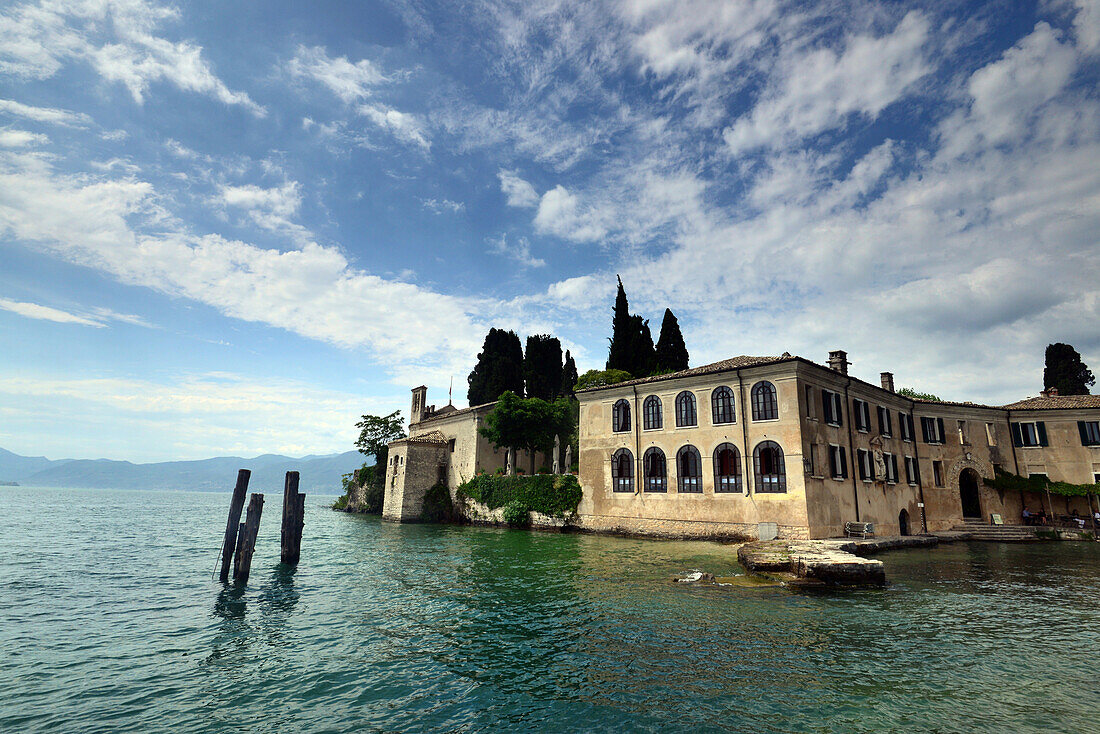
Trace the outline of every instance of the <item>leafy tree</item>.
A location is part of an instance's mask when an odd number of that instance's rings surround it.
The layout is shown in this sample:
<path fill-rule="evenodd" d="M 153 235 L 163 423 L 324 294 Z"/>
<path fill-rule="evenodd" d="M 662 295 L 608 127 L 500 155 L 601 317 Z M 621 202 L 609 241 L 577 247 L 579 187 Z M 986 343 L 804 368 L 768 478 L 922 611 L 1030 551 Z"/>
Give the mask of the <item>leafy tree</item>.
<path fill-rule="evenodd" d="M 609 355 L 606 365 L 608 371 L 614 369 L 628 371 L 633 368 L 632 359 L 632 338 L 630 332 L 630 318 L 628 302 L 622 282 L 619 277 L 617 294 L 613 314 L 613 332 L 610 340 Z"/>
<path fill-rule="evenodd" d="M 1080 395 L 1089 394 L 1089 387 L 1095 384 L 1095 379 L 1091 370 L 1082 362 L 1081 355 L 1070 345 L 1062 343 L 1049 344 L 1045 353 L 1044 389 L 1056 388 L 1059 395 Z"/>
<path fill-rule="evenodd" d="M 610 369 L 601 371 L 593 369 L 588 371 L 579 377 L 574 388 L 578 390 L 609 385 L 633 379 L 631 374 L 622 370 Z"/>
<path fill-rule="evenodd" d="M 571 401 L 562 399 L 550 402 L 536 398 L 521 398 L 508 390 L 499 397 L 496 405 L 486 417 L 483 425 L 478 431 L 498 447 L 531 451 L 531 473 L 535 470 L 534 452 L 550 452 L 553 448 L 555 436 L 561 436 L 564 444 L 571 439 L 575 426 Z"/>
<path fill-rule="evenodd" d="M 364 488 L 364 505 L 360 511 L 372 514 L 380 514 L 382 509 L 382 500 L 386 466 L 388 462 L 388 443 L 406 436 L 399 410 L 386 416 L 363 415 L 361 421 L 355 425 L 361 432 L 355 444 L 361 453 L 374 458 L 374 465 L 363 464 L 361 468 L 342 477 L 345 495 L 334 505 L 334 509 L 346 509 L 352 481 Z"/>
<path fill-rule="evenodd" d="M 908 387 L 904 387 L 896 391 L 899 395 L 913 399 L 922 400 L 943 402 L 941 398 L 931 393 L 919 392 L 912 388 Z"/>
<path fill-rule="evenodd" d="M 609 347 L 609 356 L 605 368 L 626 371 L 636 376 L 649 376 L 656 368 L 656 357 L 651 333 L 647 321 L 640 316 L 629 313 L 629 304 L 620 278 L 613 317 L 613 331 Z"/>
<path fill-rule="evenodd" d="M 561 386 L 559 390 L 559 395 L 572 397 L 579 377 L 575 362 L 571 356 L 570 351 L 566 349 L 565 360 L 562 372 Z"/>
<path fill-rule="evenodd" d="M 659 338 L 656 347 L 656 369 L 661 372 L 674 372 L 689 369 L 689 355 L 677 320 L 670 309 L 666 308 L 663 319 Z"/>
<path fill-rule="evenodd" d="M 519 338 L 514 332 L 493 328 L 487 334 L 475 368 L 468 376 L 468 399 L 470 406 L 479 405 L 495 401 L 504 391 L 510 391 L 522 397 L 524 388 L 523 361 L 523 352 Z"/>
<path fill-rule="evenodd" d="M 559 339 L 548 335 L 532 335 L 527 338 L 523 367 L 526 395 L 530 398 L 537 398 L 551 402 L 560 395 L 563 369 L 562 364 L 562 352 Z"/>

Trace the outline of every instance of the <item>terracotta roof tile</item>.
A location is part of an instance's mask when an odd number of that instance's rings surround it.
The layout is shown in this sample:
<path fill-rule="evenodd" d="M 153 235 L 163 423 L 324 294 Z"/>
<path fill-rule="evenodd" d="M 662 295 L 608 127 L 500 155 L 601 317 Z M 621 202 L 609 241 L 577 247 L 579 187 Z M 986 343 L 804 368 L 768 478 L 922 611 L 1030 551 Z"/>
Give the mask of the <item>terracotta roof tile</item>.
<path fill-rule="evenodd" d="M 1100 408 L 1100 395 L 1059 395 L 1057 396 L 1048 396 L 1030 397 L 1002 407 L 1007 409 L 1018 410 L 1080 409 Z"/>
<path fill-rule="evenodd" d="M 585 393 L 605 389 L 664 381 L 686 377 L 698 376 L 719 373 L 741 368 L 751 367 L 799 359 L 789 355 L 778 357 L 767 357 L 742 355 L 698 367 L 667 374 L 629 380 L 609 385 L 586 388 L 576 392 Z"/>

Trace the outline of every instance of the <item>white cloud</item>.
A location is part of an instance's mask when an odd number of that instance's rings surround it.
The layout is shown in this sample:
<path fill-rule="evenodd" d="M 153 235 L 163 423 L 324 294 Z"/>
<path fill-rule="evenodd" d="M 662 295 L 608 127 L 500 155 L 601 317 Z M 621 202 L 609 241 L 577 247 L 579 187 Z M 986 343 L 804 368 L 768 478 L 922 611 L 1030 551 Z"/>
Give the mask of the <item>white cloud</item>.
<path fill-rule="evenodd" d="M 61 109 L 31 106 L 12 100 L 0 99 L 0 111 L 40 122 L 71 126 L 87 125 L 91 123 L 91 119 L 88 115 Z"/>
<path fill-rule="evenodd" d="M 560 184 L 544 193 L 540 200 L 534 222 L 535 229 L 541 233 L 556 235 L 576 242 L 595 241 L 605 236 L 607 232 L 606 227 L 599 221 L 600 215 L 590 210 L 582 211 L 578 197 Z"/>
<path fill-rule="evenodd" d="M 329 57 L 325 48 L 299 46 L 295 56 L 286 66 L 291 76 L 311 79 L 321 83 L 347 104 L 364 99 L 370 95 L 374 87 L 389 80 L 366 58 L 354 63 L 343 57 Z"/>
<path fill-rule="evenodd" d="M 388 131 L 401 140 L 415 144 L 426 150 L 430 148 L 422 121 L 415 115 L 399 111 L 380 104 L 363 104 L 358 109 L 359 113 L 377 126 Z"/>
<path fill-rule="evenodd" d="M 21 77 L 39 79 L 52 77 L 70 60 L 88 62 L 104 80 L 123 83 L 137 103 L 141 104 L 152 83 L 167 82 L 183 90 L 210 96 L 226 104 L 242 106 L 258 117 L 266 112 L 245 93 L 231 90 L 214 73 L 202 56 L 202 48 L 186 42 L 172 42 L 155 34 L 161 25 L 178 17 L 178 10 L 139 0 L 121 3 L 108 0 L 86 0 L 80 3 L 58 3 L 45 0 L 37 4 L 25 3 L 0 14 L 0 72 Z"/>
<path fill-rule="evenodd" d="M 1094 53 L 1100 50 L 1100 0 L 1075 0 L 1075 4 L 1078 10 L 1074 20 L 1074 27 L 1079 49 L 1089 53 Z"/>
<path fill-rule="evenodd" d="M 465 204 L 461 202 L 452 201 L 445 198 L 441 199 L 431 198 L 422 200 L 422 204 L 424 208 L 434 213 L 439 214 L 447 212 L 450 213 L 457 213 L 465 211 Z"/>
<path fill-rule="evenodd" d="M 533 186 L 528 182 L 520 177 L 517 172 L 501 169 L 498 173 L 501 189 L 505 195 L 508 205 L 514 207 L 533 207 L 539 203 L 539 197 Z"/>
<path fill-rule="evenodd" d="M 544 267 L 546 264 L 544 260 L 533 256 L 531 252 L 530 244 L 526 237 L 518 237 L 509 242 L 506 234 L 502 233 L 499 237 L 488 239 L 491 254 L 503 256 L 518 263 L 522 267 L 527 268 L 531 267 L 536 268 Z"/>
<path fill-rule="evenodd" d="M 928 38 L 929 21 L 917 11 L 910 11 L 892 32 L 884 36 L 860 35 L 848 38 L 842 53 L 823 47 L 795 53 L 781 60 L 777 73 L 751 111 L 725 130 L 723 135 L 732 155 L 760 147 L 777 148 L 843 125 L 852 114 L 874 118 L 931 69 L 923 50 Z"/>
<path fill-rule="evenodd" d="M 52 321 L 57 323 L 74 324 L 103 328 L 106 324 L 99 321 L 67 312 L 54 308 L 27 302 L 20 302 L 0 297 L 0 309 L 8 311 L 31 319 Z"/>
<path fill-rule="evenodd" d="M 0 147 L 18 148 L 47 143 L 49 139 L 46 135 L 16 129 L 6 128 L 0 128 Z"/>

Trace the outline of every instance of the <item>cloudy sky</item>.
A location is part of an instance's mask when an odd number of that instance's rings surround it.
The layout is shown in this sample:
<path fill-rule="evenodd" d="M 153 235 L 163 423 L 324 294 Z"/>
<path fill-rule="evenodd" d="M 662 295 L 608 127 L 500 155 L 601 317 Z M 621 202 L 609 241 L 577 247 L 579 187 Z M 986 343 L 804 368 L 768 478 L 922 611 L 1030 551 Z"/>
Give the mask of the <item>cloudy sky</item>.
<path fill-rule="evenodd" d="M 1100 1 L 907 3 L 651 0 L 599 2 L 249 1 L 44 0 L 4 4 L 0 22 L 0 446 L 20 453 L 143 461 L 271 452 L 299 455 L 351 449 L 358 414 L 407 410 L 410 386 L 427 383 L 431 402 L 445 403 L 452 375 L 459 405 L 479 345 L 490 325 L 559 336 L 585 369 L 603 366 L 617 272 L 633 306 L 657 327 L 666 305 L 680 318 L 694 365 L 740 354 L 794 353 L 822 362 L 831 348 L 848 349 L 855 375 L 875 381 L 880 371 L 949 399 L 1001 403 L 1038 393 L 1046 343 L 1068 341 L 1100 368 Z"/>

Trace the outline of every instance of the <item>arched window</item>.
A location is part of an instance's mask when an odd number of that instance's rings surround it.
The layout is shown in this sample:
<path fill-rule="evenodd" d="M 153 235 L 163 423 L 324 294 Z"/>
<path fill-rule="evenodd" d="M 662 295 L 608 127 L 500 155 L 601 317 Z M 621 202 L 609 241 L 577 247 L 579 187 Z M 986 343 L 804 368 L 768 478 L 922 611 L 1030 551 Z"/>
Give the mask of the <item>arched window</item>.
<path fill-rule="evenodd" d="M 667 492 L 667 474 L 666 459 L 662 449 L 655 447 L 651 447 L 643 455 L 644 475 L 644 488 L 646 492 Z"/>
<path fill-rule="evenodd" d="M 618 492 L 633 492 L 633 458 L 631 452 L 627 449 L 623 448 L 618 450 L 612 455 L 611 464 L 611 470 L 613 487 L 613 491 Z"/>
<path fill-rule="evenodd" d="M 752 417 L 754 421 L 778 419 L 777 396 L 775 387 L 770 382 L 762 381 L 755 384 L 751 390 L 752 404 Z"/>
<path fill-rule="evenodd" d="M 613 409 L 613 432 L 624 432 L 630 430 L 630 405 L 627 400 L 621 399 L 614 404 Z"/>
<path fill-rule="evenodd" d="M 728 387 L 722 386 L 715 389 L 712 393 L 711 399 L 712 405 L 712 423 L 715 425 L 733 423 L 735 422 L 733 391 Z"/>
<path fill-rule="evenodd" d="M 677 395 L 675 400 L 676 412 L 676 423 L 677 427 L 693 426 L 697 425 L 696 399 L 694 394 L 689 391 L 683 391 Z"/>
<path fill-rule="evenodd" d="M 651 395 L 645 399 L 643 405 L 644 429 L 660 429 L 663 427 L 662 406 L 661 400 L 656 395 Z"/>
<path fill-rule="evenodd" d="M 754 463 L 756 491 L 762 493 L 781 493 L 786 492 L 786 479 L 783 452 L 780 446 L 772 441 L 764 441 L 757 445 L 754 451 Z"/>
<path fill-rule="evenodd" d="M 701 462 L 699 452 L 694 446 L 686 445 L 680 449 L 677 455 L 678 492 L 683 493 L 702 493 L 701 478 Z"/>
<path fill-rule="evenodd" d="M 714 462 L 715 492 L 742 492 L 741 465 L 738 449 L 731 443 L 722 443 L 715 449 Z"/>

